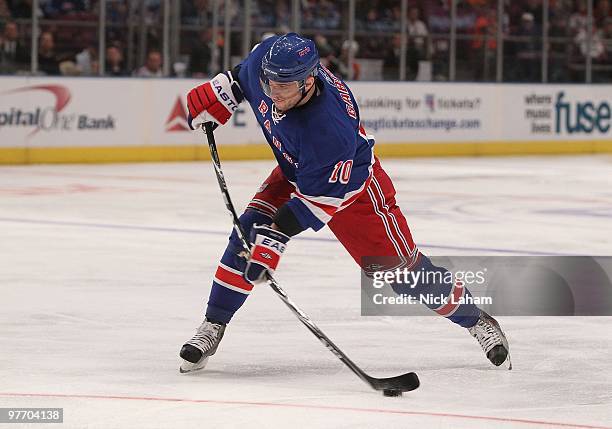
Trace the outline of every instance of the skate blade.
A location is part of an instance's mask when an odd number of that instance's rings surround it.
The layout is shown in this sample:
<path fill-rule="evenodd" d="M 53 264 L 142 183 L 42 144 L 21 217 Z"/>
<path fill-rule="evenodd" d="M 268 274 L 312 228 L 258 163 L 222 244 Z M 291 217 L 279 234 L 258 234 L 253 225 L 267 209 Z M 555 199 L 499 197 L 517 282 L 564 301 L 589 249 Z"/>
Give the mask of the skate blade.
<path fill-rule="evenodd" d="M 201 370 L 205 368 L 207 364 L 209 357 L 207 357 L 197 362 L 199 363 L 194 364 L 184 360 L 179 369 L 180 374 L 184 374 L 189 373 Z"/>
<path fill-rule="evenodd" d="M 510 354 L 509 352 L 506 361 L 504 363 L 508 370 L 512 370 L 513 368 L 510 356 Z"/>

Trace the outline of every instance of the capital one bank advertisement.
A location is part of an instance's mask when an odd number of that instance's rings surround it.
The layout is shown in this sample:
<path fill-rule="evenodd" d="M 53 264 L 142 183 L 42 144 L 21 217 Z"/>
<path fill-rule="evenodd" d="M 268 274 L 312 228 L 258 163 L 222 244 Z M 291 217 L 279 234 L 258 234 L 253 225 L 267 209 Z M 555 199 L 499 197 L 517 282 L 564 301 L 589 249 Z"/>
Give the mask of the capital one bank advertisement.
<path fill-rule="evenodd" d="M 128 80 L 121 79 L 116 82 L 110 82 L 104 79 L 83 78 L 81 79 L 4 77 L 0 79 L 0 147 L 66 147 L 89 146 L 117 146 L 143 143 L 143 111 L 137 106 L 145 104 L 131 101 L 146 98 L 146 92 L 138 85 L 130 85 Z"/>

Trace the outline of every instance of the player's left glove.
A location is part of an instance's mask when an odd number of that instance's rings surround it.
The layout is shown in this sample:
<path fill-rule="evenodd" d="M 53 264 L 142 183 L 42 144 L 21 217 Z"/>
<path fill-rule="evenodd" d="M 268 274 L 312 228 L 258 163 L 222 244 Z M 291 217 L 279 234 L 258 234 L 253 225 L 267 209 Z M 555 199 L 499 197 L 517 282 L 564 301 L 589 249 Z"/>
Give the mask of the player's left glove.
<path fill-rule="evenodd" d="M 269 226 L 255 224 L 251 231 L 251 239 L 252 245 L 249 258 L 244 272 L 244 278 L 252 284 L 258 284 L 266 281 L 266 272 L 273 274 L 290 239 L 290 237 L 279 231 L 273 229 Z"/>

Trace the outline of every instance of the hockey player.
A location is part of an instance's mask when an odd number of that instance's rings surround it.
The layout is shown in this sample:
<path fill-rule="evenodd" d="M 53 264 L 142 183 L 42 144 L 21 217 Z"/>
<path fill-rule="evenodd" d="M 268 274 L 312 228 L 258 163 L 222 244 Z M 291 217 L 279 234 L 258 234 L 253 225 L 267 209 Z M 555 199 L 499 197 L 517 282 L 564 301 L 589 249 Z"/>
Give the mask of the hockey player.
<path fill-rule="evenodd" d="M 231 235 L 214 277 L 204 320 L 193 337 L 185 343 L 180 351 L 183 372 L 201 369 L 215 352 L 233 315 L 243 304 L 255 285 L 266 282 L 266 271 L 273 273 L 292 237 L 309 228 L 317 231 L 327 225 L 357 263 L 362 265 L 362 257 L 372 255 L 394 257 L 411 270 L 447 272 L 444 268 L 437 267 L 417 249 L 404 216 L 396 204 L 393 184 L 373 152 L 374 140 L 360 124 L 359 108 L 349 88 L 320 64 L 315 42 L 292 33 L 267 39 L 259 45 L 236 67 L 191 90 L 187 96 L 190 126 L 194 130 L 209 120 L 221 125 L 226 124 L 239 104 L 246 100 L 251 106 L 278 163 L 254 196 L 239 220 L 252 244 L 250 255 L 245 256 L 235 230 Z M 479 342 L 489 360 L 497 367 L 508 359 L 509 345 L 497 322 L 474 305 L 450 303 L 441 306 L 431 305 L 433 311 L 468 330 Z M 392 285 L 396 293 L 412 293 L 427 292 L 459 299 L 470 294 L 464 286 L 452 284 L 418 285 L 413 289 L 401 284 Z"/>

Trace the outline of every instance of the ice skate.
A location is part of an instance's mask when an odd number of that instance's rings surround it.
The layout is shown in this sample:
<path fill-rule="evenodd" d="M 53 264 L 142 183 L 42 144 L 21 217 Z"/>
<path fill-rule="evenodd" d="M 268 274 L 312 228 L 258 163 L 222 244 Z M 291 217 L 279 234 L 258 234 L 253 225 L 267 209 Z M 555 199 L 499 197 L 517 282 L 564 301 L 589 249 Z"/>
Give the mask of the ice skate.
<path fill-rule="evenodd" d="M 186 373 L 203 369 L 206 365 L 210 356 L 214 355 L 223 336 L 226 326 L 225 324 L 212 322 L 206 319 L 202 323 L 198 328 L 196 334 L 182 346 L 180 353 L 180 357 L 184 360 L 180 367 L 180 373 Z"/>
<path fill-rule="evenodd" d="M 506 362 L 510 371 L 512 368 L 512 364 L 510 358 L 508 342 L 497 321 L 487 313 L 481 310 L 480 316 L 476 324 L 468 329 L 469 333 L 477 340 L 488 358 L 495 366 L 499 366 Z"/>

